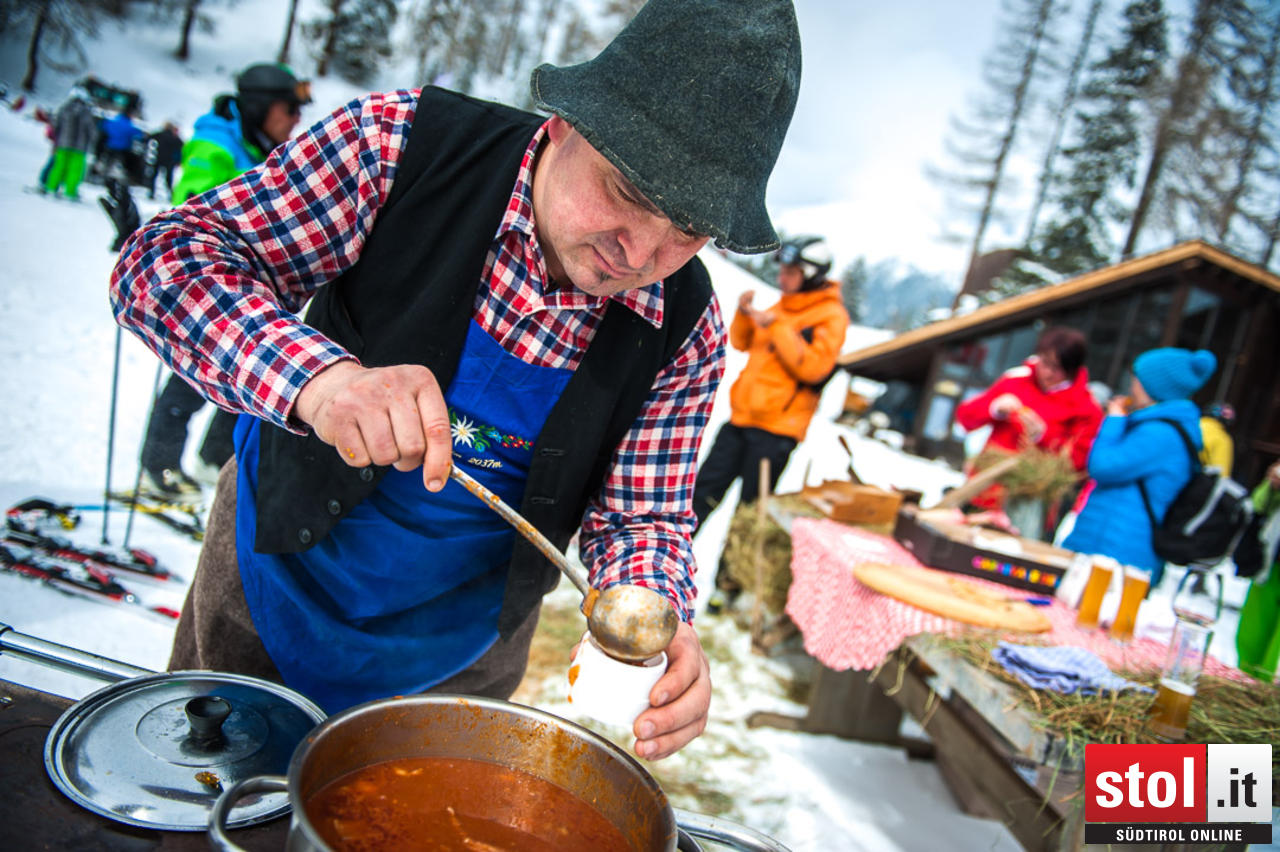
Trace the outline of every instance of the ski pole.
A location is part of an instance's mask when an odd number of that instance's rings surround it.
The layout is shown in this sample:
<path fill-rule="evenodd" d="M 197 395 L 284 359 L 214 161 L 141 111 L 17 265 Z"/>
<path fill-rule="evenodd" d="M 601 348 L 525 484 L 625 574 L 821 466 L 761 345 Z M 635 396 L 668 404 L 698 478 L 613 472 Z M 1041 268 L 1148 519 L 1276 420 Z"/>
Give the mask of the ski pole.
<path fill-rule="evenodd" d="M 127 550 L 129 545 L 133 523 L 137 510 L 142 472 L 141 446 L 139 452 L 139 460 L 133 488 L 133 498 L 130 502 L 124 538 L 122 546 Z M 159 360 L 157 364 L 150 407 L 154 409 L 159 392 L 164 366 L 163 360 Z M 146 435 L 145 429 L 142 439 L 145 445 Z"/>
<path fill-rule="evenodd" d="M 110 495 L 115 433 L 119 370 L 121 349 L 122 327 L 117 324 L 115 334 L 109 422 L 106 467 L 106 479 L 103 498 L 103 526 L 101 543 L 105 545 L 110 543 L 108 534 Z"/>

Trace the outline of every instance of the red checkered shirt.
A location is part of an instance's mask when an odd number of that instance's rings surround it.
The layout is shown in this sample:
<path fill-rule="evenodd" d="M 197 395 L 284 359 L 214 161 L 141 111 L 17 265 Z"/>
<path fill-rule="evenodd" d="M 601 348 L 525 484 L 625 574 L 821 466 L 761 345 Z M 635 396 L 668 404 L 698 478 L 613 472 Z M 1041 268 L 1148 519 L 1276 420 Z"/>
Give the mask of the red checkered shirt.
<path fill-rule="evenodd" d="M 111 299 L 119 322 L 137 334 L 173 368 L 224 409 L 250 413 L 297 433 L 306 429 L 289 416 L 302 385 L 323 368 L 353 356 L 296 317 L 316 289 L 354 265 L 390 189 L 416 113 L 417 90 L 369 95 L 351 102 L 273 152 L 262 165 L 151 220 L 128 241 L 111 277 Z M 691 500 L 699 445 L 724 368 L 723 320 L 714 298 L 672 361 L 661 371 L 637 419 L 616 450 L 611 471 L 584 515 L 579 550 L 595 587 L 637 582 L 663 591 L 687 621 L 694 596 Z M 546 266 L 535 232 L 530 190 L 533 159 L 546 127 L 529 142 L 506 212 L 483 269 L 472 317 L 508 352 L 529 364 L 576 369 L 603 316 L 608 300 L 568 288 L 545 293 Z M 662 281 L 609 296 L 659 328 L 663 320 Z"/>

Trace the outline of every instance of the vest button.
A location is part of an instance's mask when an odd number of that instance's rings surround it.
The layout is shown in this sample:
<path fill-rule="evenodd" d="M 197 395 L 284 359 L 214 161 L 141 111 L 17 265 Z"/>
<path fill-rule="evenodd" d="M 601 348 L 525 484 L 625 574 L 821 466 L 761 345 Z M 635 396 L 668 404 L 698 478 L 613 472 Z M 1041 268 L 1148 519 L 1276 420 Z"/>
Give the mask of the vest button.
<path fill-rule="evenodd" d="M 372 481 L 374 474 L 373 466 L 366 466 L 360 470 L 359 475 L 360 479 L 366 483 Z"/>
<path fill-rule="evenodd" d="M 310 529 L 305 527 L 298 530 L 298 540 L 303 544 L 310 544 L 312 540 L 313 535 Z"/>
<path fill-rule="evenodd" d="M 337 516 L 341 514 L 342 506 L 338 500 L 334 499 L 330 499 L 327 503 L 326 508 L 330 515 Z"/>

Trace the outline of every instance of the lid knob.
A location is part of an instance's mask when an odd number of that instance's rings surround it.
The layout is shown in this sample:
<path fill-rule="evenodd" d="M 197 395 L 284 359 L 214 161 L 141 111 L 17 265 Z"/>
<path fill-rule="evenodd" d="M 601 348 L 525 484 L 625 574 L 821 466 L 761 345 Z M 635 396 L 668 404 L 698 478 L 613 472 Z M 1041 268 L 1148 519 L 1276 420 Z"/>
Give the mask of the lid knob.
<path fill-rule="evenodd" d="M 185 706 L 185 713 L 190 725 L 189 741 L 205 749 L 221 744 L 224 740 L 221 728 L 231 711 L 230 703 L 218 696 L 199 696 L 188 701 Z"/>

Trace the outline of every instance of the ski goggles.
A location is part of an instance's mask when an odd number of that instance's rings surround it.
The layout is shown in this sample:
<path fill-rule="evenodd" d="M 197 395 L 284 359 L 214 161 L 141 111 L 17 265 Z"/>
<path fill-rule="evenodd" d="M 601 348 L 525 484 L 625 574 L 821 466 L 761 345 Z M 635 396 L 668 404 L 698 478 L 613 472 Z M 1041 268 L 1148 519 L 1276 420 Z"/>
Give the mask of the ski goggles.
<path fill-rule="evenodd" d="M 780 264 L 789 265 L 799 265 L 802 261 L 802 251 L 800 247 L 792 243 L 788 243 L 783 245 L 776 254 L 777 260 Z"/>

